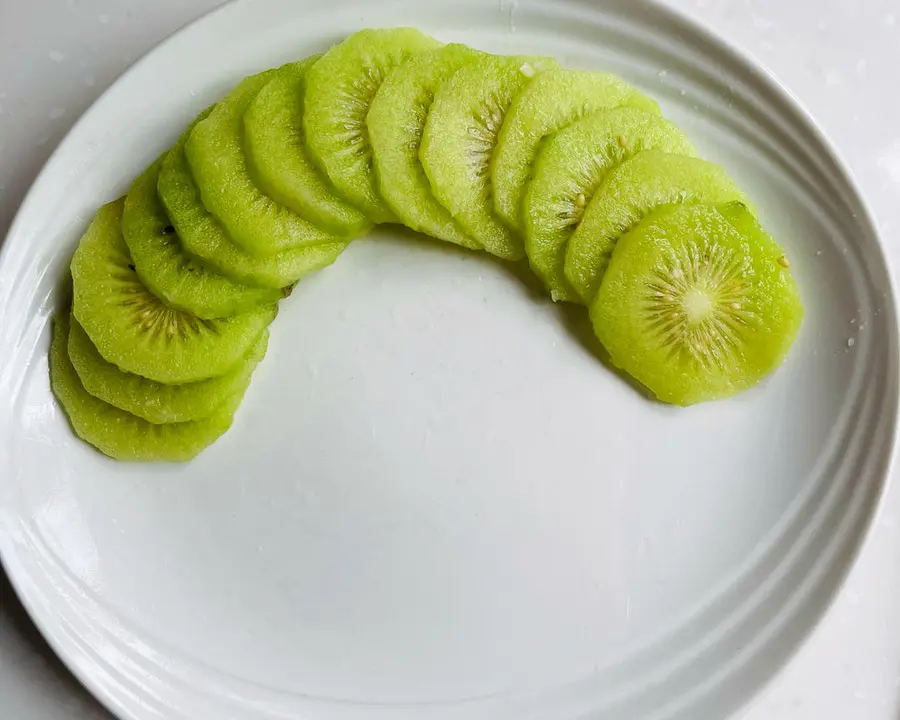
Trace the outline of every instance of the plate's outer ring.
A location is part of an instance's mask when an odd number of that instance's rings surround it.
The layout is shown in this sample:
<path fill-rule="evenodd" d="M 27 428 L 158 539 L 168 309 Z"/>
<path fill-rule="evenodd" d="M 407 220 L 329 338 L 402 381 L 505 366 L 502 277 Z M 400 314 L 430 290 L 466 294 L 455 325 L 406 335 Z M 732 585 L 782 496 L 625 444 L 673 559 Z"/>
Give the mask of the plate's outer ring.
<path fill-rule="evenodd" d="M 697 683 L 697 695 L 681 697 L 652 718 L 689 718 L 697 697 L 705 698 L 704 713 L 715 710 L 720 718 L 744 704 L 779 671 L 813 631 L 833 601 L 871 533 L 874 519 L 883 501 L 896 448 L 898 351 L 895 295 L 888 272 L 880 280 L 884 294 L 883 319 L 889 330 L 887 364 L 892 385 L 882 388 L 876 427 L 882 450 L 867 469 L 874 480 L 853 496 L 844 498 L 855 514 L 848 515 L 829 548 L 830 566 L 825 562 L 807 568 L 810 584 L 806 597 L 798 597 L 799 608 L 792 603 L 759 641 L 768 652 L 764 667 L 747 663 L 719 682 Z M 654 0 L 596 2 L 571 0 L 558 4 L 559 11 L 583 17 L 596 15 L 633 20 L 693 41 L 692 45 L 721 57 L 747 79 L 797 127 L 801 128 L 829 166 L 823 171 L 833 179 L 858 224 L 876 242 L 869 266 L 888 267 L 873 217 L 838 152 L 798 100 L 769 73 L 748 56 L 737 51 L 692 18 Z M 0 555 L 11 581 L 37 626 L 74 675 L 111 710 L 122 717 L 144 719 L 146 703 L 98 665 L 98 657 L 76 632 L 73 636 L 63 620 L 50 614 L 44 601 L 48 588 L 32 575 L 14 551 L 12 519 L 0 509 Z M 250 11 L 254 6 L 287 5 L 286 0 L 232 0 L 173 34 L 132 66 L 81 117 L 45 165 L 25 199 L 0 253 L 0 269 L 14 261 L 15 253 L 28 251 L 15 245 L 15 239 L 51 177 L 58 172 L 63 160 L 105 106 L 119 102 L 122 86 L 158 59 L 168 45 L 208 31 L 232 15 Z M 553 708 L 567 716 L 592 716 L 597 697 L 597 688 L 567 688 L 569 699 Z M 517 717 L 560 717 L 541 710 L 542 700 L 530 698 L 526 707 L 518 707 Z M 428 709 L 429 717 L 471 717 L 465 707 Z M 0 286 L 0 308 L 12 309 L 13 288 Z M 500 698 L 500 706 L 488 704 L 500 717 L 517 708 Z M 631 704 L 619 717 L 651 717 L 638 712 L 639 704 Z M 402 708 L 382 708 L 371 713 L 371 717 L 390 717 Z M 167 707 L 173 717 L 189 717 L 182 708 Z M 9 378 L 0 372 L 0 389 L 9 390 Z M 271 708 L 273 717 L 289 716 L 279 711 L 276 702 Z M 342 717 L 339 711 L 323 713 L 323 717 Z M 522 2 L 522 9 L 543 4 Z M 499 12 L 508 11 L 501 1 Z M 0 323 L 0 342 L 5 339 Z"/>

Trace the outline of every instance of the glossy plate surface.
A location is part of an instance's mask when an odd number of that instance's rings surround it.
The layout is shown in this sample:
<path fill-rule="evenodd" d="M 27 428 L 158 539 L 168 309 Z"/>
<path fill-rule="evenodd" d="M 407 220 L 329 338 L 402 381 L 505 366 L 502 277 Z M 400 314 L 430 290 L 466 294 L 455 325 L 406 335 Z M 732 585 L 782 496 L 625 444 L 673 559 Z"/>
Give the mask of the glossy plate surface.
<path fill-rule="evenodd" d="M 127 72 L 78 123 L 37 180 L 6 241 L 0 261 L 0 546 L 5 567 L 46 637 L 84 683 L 124 718 L 478 719 L 719 720 L 758 691 L 810 631 L 838 589 L 872 521 L 890 462 L 897 410 L 897 326 L 888 273 L 870 216 L 845 171 L 812 123 L 773 79 L 697 27 L 650 2 L 555 2 L 238 0 L 176 34 Z M 49 325 L 71 250 L 97 206 L 119 195 L 196 114 L 249 73 L 318 51 L 362 26 L 414 25 L 440 38 L 495 51 L 553 55 L 568 65 L 613 70 L 653 95 L 707 157 L 724 164 L 759 206 L 764 223 L 788 249 L 808 312 L 786 366 L 760 387 L 731 400 L 682 410 L 649 403 L 597 362 L 586 345 L 584 313 L 553 306 L 527 277 L 498 263 L 406 234 L 382 231 L 353 245 L 332 268 L 301 284 L 282 308 L 271 342 L 232 431 L 187 466 L 127 466 L 104 459 L 74 438 L 48 390 L 46 357 Z"/>

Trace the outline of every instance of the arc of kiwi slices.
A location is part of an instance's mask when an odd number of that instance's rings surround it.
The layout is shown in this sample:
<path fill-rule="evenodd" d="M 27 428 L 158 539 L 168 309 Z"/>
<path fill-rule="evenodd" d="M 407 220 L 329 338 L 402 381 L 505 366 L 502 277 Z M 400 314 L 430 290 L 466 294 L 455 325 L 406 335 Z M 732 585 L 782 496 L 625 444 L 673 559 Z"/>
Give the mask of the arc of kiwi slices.
<path fill-rule="evenodd" d="M 264 256 L 291 249 L 346 240 L 315 225 L 263 193 L 255 182 L 249 171 L 244 150 L 243 114 L 256 95 L 274 75 L 274 71 L 266 71 L 244 79 L 202 120 L 195 125 L 185 145 L 186 155 L 204 206 L 217 218 L 234 242 L 250 254 Z"/>
<path fill-rule="evenodd" d="M 154 424 L 104 402 L 86 391 L 68 355 L 69 333 L 69 315 L 61 312 L 54 317 L 53 334 L 49 356 L 50 379 L 52 391 L 62 406 L 76 435 L 108 456 L 122 461 L 161 461 L 180 462 L 192 459 L 229 429 L 243 394 L 242 390 L 232 396 L 210 416 L 202 420 L 165 424 Z"/>
<path fill-rule="evenodd" d="M 595 193 L 584 214 L 583 220 L 568 241 L 564 269 L 565 278 L 586 305 L 596 294 L 618 239 L 658 205 L 677 203 L 724 203 L 738 200 L 752 209 L 752 203 L 728 176 L 721 166 L 699 158 L 665 153 L 659 150 L 647 150 L 627 160 L 609 173 Z"/>
<path fill-rule="evenodd" d="M 188 312 L 202 319 L 227 317 L 251 310 L 263 304 L 277 302 L 283 294 L 280 290 L 255 287 L 236 283 L 186 254 L 157 194 L 157 184 L 161 162 L 158 160 L 134 181 L 125 200 L 122 222 L 122 231 L 139 278 L 150 291 L 174 308 Z"/>
<path fill-rule="evenodd" d="M 782 248 L 762 230 L 746 207 L 736 202 L 722 207 L 707 205 L 660 206 L 619 241 L 590 312 L 595 332 L 610 354 L 611 361 L 647 387 L 659 400 L 679 405 L 724 398 L 750 388 L 781 364 L 798 332 L 804 312 Z"/>
<path fill-rule="evenodd" d="M 185 146 L 194 126 L 208 116 L 213 108 L 207 108 L 188 128 L 165 156 L 161 165 L 157 188 L 159 196 L 185 250 L 225 276 L 239 283 L 278 289 L 291 285 L 306 275 L 333 263 L 348 245 L 347 241 L 328 243 L 286 250 L 262 257 L 250 254 L 234 243 L 221 224 L 204 206 L 185 155 Z"/>
<path fill-rule="evenodd" d="M 419 151 L 425 126 L 435 93 L 443 82 L 481 53 L 460 44 L 449 44 L 437 49 L 420 53 L 398 66 L 389 73 L 375 95 L 366 118 L 379 192 L 392 211 L 406 226 L 434 237 L 472 249 L 480 249 L 481 245 L 461 228 L 449 213 L 435 198 L 419 157 Z"/>
<path fill-rule="evenodd" d="M 502 219 L 513 228 L 521 228 L 520 214 L 522 199 L 527 188 L 532 164 L 542 139 L 584 115 L 600 110 L 625 105 L 660 115 L 659 105 L 613 74 L 581 70 L 572 70 L 560 68 L 540 75 L 511 104 L 497 141 L 497 146 L 492 158 L 491 173 L 495 209 Z"/>
<path fill-rule="evenodd" d="M 564 274 L 566 244 L 581 221 L 586 207 L 607 172 L 628 157 L 646 149 L 659 148 L 672 152 L 694 155 L 696 150 L 676 126 L 658 115 L 625 106 L 588 115 L 547 138 L 534 164 L 533 179 L 523 201 L 523 222 L 527 255 L 533 270 L 544 282 L 554 300 L 577 301 L 579 297 L 569 286 Z"/>
<path fill-rule="evenodd" d="M 209 418 L 224 404 L 232 401 L 233 396 L 245 393 L 256 367 L 265 355 L 268 342 L 267 330 L 235 369 L 224 375 L 207 380 L 179 385 L 165 385 L 122 370 L 104 360 L 77 321 L 71 317 L 69 328 L 68 355 L 83 387 L 90 395 L 112 406 L 125 411 L 154 424 L 179 423 Z"/>
<path fill-rule="evenodd" d="M 352 237 L 365 233 L 372 225 L 365 215 L 338 197 L 321 175 L 309 155 L 304 138 L 303 119 L 307 70 L 322 56 L 314 55 L 301 61 L 284 65 L 277 70 L 249 104 L 243 118 L 247 152 L 246 156 L 256 181 L 265 194 L 302 217 L 323 228 L 342 236 Z"/>
<path fill-rule="evenodd" d="M 277 304 L 264 305 L 243 314 L 217 320 L 202 320 L 188 313 L 171 308 L 149 291 L 139 279 L 121 232 L 123 198 L 105 205 L 99 210 L 82 239 L 71 262 L 73 285 L 73 314 L 104 358 L 121 369 L 166 384 L 180 384 L 223 375 L 233 369 L 247 354 L 277 313 Z"/>
<path fill-rule="evenodd" d="M 485 54 L 460 69 L 438 89 L 425 125 L 420 151 L 420 159 L 435 196 L 465 230 L 491 254 L 507 260 L 520 260 L 524 255 L 523 241 L 504 224 L 494 212 L 490 174 L 491 159 L 508 109 L 513 100 L 536 76 L 556 64 L 553 60 L 535 57 L 509 57 Z"/>
<path fill-rule="evenodd" d="M 439 47 L 438 41 L 412 28 L 370 29 L 358 31 L 330 49 L 308 70 L 304 110 L 304 124 L 307 144 L 319 166 L 341 194 L 376 223 L 395 222 L 396 216 L 378 194 L 372 159 L 372 152 L 366 120 L 370 104 L 388 72 L 417 53 Z"/>

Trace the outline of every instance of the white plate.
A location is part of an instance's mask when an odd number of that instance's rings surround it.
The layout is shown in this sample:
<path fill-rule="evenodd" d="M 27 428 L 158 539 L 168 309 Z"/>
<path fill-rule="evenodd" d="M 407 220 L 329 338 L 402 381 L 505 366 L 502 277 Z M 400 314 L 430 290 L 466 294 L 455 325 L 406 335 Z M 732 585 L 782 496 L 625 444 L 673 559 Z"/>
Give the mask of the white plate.
<path fill-rule="evenodd" d="M 865 535 L 884 487 L 896 427 L 898 367 L 896 319 L 888 275 L 870 215 L 828 143 L 774 79 L 683 18 L 650 2 L 556 2 L 239 0 L 178 33 L 137 64 L 84 116 L 50 161 L 19 212 L 0 261 L 0 547 L 4 565 L 44 634 L 81 680 L 123 718 L 495 719 L 719 720 L 761 688 L 808 634 L 836 592 Z M 248 73 L 317 51 L 357 28 L 403 24 L 490 50 L 554 55 L 569 65 L 613 69 L 654 95 L 708 157 L 724 164 L 758 204 L 765 223 L 789 250 L 808 312 L 801 335 L 785 366 L 761 386 L 734 399 L 683 410 L 648 403 L 599 364 L 584 345 L 583 311 L 565 311 L 502 265 L 406 235 L 358 242 L 332 267 L 300 285 L 277 319 L 270 348 L 230 434 L 186 467 L 130 466 L 107 461 L 73 438 L 47 387 L 48 326 L 69 254 L 96 207 L 124 192 L 131 178 L 177 137 L 190 118 Z"/>

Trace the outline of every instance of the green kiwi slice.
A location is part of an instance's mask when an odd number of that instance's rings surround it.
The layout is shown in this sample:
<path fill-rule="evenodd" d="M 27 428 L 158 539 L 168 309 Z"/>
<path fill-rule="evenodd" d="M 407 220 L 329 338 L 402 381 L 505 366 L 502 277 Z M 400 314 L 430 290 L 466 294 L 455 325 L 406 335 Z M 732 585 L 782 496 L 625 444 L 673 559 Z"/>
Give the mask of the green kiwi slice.
<path fill-rule="evenodd" d="M 185 146 L 187 158 L 204 206 L 217 218 L 234 242 L 251 255 L 265 256 L 287 250 L 346 240 L 317 226 L 263 193 L 250 173 L 244 150 L 243 114 L 256 95 L 274 75 L 274 70 L 247 77 L 227 96 L 215 106 L 210 114 L 194 126 Z"/>
<path fill-rule="evenodd" d="M 730 178 L 721 166 L 699 158 L 665 153 L 660 150 L 647 150 L 624 162 L 609 173 L 595 193 L 584 214 L 583 220 L 568 241 L 564 269 L 565 277 L 584 303 L 588 304 L 595 296 L 618 238 L 629 230 L 656 206 L 674 203 L 724 203 L 739 200 L 752 209 L 751 202 Z"/>
<path fill-rule="evenodd" d="M 546 58 L 510 57 L 484 54 L 465 65 L 438 88 L 426 122 L 420 149 L 420 159 L 434 195 L 460 225 L 490 253 L 503 259 L 520 261 L 524 256 L 523 239 L 507 227 L 494 212 L 490 174 L 491 159 L 508 109 L 514 98 L 548 67 L 553 67 L 555 62 Z"/>
<path fill-rule="evenodd" d="M 380 195 L 399 219 L 411 229 L 472 249 L 480 249 L 480 244 L 460 227 L 449 213 L 435 198 L 419 157 L 419 151 L 426 122 L 435 93 L 442 83 L 480 53 L 460 44 L 449 44 L 440 48 L 417 55 L 397 67 L 388 74 L 375 96 L 367 116 L 367 123 Z"/>
<path fill-rule="evenodd" d="M 613 74 L 580 70 L 556 69 L 542 74 L 512 102 L 497 141 L 497 146 L 492 158 L 491 175 L 495 208 L 500 217 L 513 228 L 521 228 L 520 213 L 522 200 L 530 178 L 532 164 L 542 139 L 584 115 L 604 109 L 625 105 L 660 115 L 659 105 Z"/>
<path fill-rule="evenodd" d="M 54 316 L 49 362 L 51 389 L 63 408 L 76 435 L 106 455 L 121 461 L 157 461 L 180 462 L 191 460 L 228 430 L 244 393 L 239 392 L 232 396 L 210 416 L 202 420 L 167 424 L 154 424 L 104 402 L 85 391 L 68 355 L 69 327 L 69 314 L 65 312 Z"/>
<path fill-rule="evenodd" d="M 803 318 L 803 307 L 783 249 L 759 225 L 751 212 L 740 202 L 721 207 L 706 204 L 660 206 L 619 241 L 590 312 L 595 333 L 610 355 L 611 362 L 643 384 L 661 401 L 685 406 L 704 401 L 726 398 L 754 386 L 782 363 L 796 336 Z"/>
<path fill-rule="evenodd" d="M 247 252 L 234 243 L 222 225 L 204 206 L 185 155 L 185 146 L 194 126 L 212 112 L 210 107 L 200 115 L 182 135 L 163 160 L 158 181 L 158 194 L 185 250 L 225 276 L 239 283 L 279 289 L 293 284 L 306 275 L 332 264 L 348 245 L 345 241 L 296 248 L 261 257 Z"/>
<path fill-rule="evenodd" d="M 73 314 L 104 358 L 121 369 L 165 384 L 181 384 L 223 375 L 237 366 L 277 314 L 277 304 L 264 305 L 243 314 L 215 320 L 202 320 L 193 315 L 170 307 L 148 290 L 140 280 L 122 235 L 121 224 L 124 200 L 120 199 L 105 205 L 99 210 L 79 244 L 71 263 L 73 283 Z"/>
<path fill-rule="evenodd" d="M 202 319 L 220 318 L 243 313 L 264 304 L 276 302 L 283 296 L 280 290 L 239 284 L 216 272 L 201 261 L 186 254 L 157 194 L 157 185 L 161 161 L 157 160 L 133 182 L 125 201 L 122 222 L 122 231 L 139 278 L 152 293 L 174 308 L 190 313 Z"/>
<path fill-rule="evenodd" d="M 564 274 L 566 244 L 584 216 L 585 209 L 602 180 L 611 169 L 630 156 L 647 149 L 658 148 L 671 152 L 694 155 L 696 150 L 676 126 L 658 115 L 624 106 L 588 115 L 545 139 L 534 164 L 533 179 L 523 201 L 523 221 L 527 255 L 533 270 L 544 282 L 555 301 L 578 301 L 578 296 L 569 286 Z"/>
<path fill-rule="evenodd" d="M 376 223 L 396 222 L 397 218 L 378 193 L 372 158 L 372 151 L 366 120 L 370 105 L 386 75 L 394 68 L 417 53 L 438 47 L 438 41 L 412 28 L 370 29 L 358 31 L 330 49 L 308 70 L 304 110 L 304 125 L 308 147 L 321 168 L 340 193 Z"/>
<path fill-rule="evenodd" d="M 263 192 L 277 202 L 318 226 L 342 236 L 353 237 L 364 234 L 372 225 L 362 213 L 338 197 L 319 172 L 309 155 L 304 138 L 303 119 L 307 71 L 321 56 L 315 55 L 301 61 L 284 65 L 277 70 L 249 104 L 243 118 L 246 143 L 246 156 L 254 178 Z"/>
<path fill-rule="evenodd" d="M 254 370 L 265 355 L 268 342 L 268 330 L 264 332 L 243 361 L 232 371 L 216 378 L 179 385 L 167 385 L 155 382 L 134 374 L 125 372 L 103 359 L 88 336 L 75 319 L 71 318 L 69 329 L 68 355 L 84 389 L 91 395 L 108 404 L 155 424 L 188 422 L 208 418 L 236 395 L 242 395 L 248 386 Z"/>

